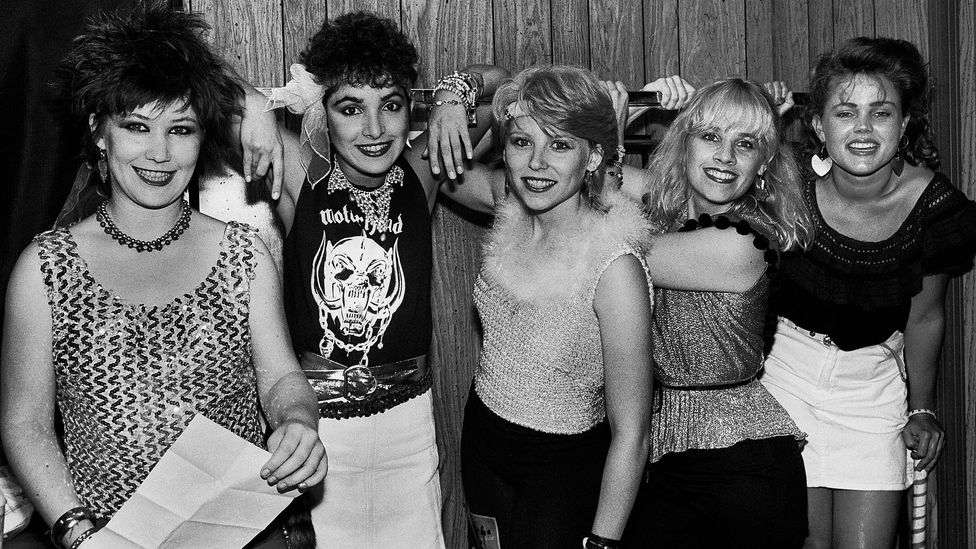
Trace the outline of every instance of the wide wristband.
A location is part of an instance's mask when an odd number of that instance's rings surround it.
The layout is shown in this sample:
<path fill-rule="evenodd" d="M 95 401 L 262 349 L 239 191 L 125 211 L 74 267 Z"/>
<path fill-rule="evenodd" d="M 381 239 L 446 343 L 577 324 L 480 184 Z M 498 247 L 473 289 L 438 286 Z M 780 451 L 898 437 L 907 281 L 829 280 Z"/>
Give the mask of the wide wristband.
<path fill-rule="evenodd" d="M 583 539 L 582 545 L 583 549 L 620 549 L 620 540 L 615 540 L 607 538 L 591 533 Z"/>
<path fill-rule="evenodd" d="M 78 506 L 68 510 L 57 519 L 52 525 L 50 531 L 50 538 L 55 547 L 60 547 L 62 540 L 76 525 L 85 520 L 94 520 L 94 516 L 90 509 L 84 506 Z"/>

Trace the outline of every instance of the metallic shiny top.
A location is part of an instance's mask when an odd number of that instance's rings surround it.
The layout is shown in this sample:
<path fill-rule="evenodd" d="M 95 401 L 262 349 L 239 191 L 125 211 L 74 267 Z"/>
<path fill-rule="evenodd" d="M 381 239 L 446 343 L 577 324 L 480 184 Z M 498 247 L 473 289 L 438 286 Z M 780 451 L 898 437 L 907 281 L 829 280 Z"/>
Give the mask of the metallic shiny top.
<path fill-rule="evenodd" d="M 659 395 L 659 411 L 652 417 L 651 460 L 656 461 L 665 454 L 687 450 L 728 447 L 744 439 L 760 439 L 784 435 L 803 436 L 787 413 L 755 378 L 764 362 L 763 342 L 770 282 L 765 273 L 751 288 L 741 293 L 723 292 L 702 292 L 655 289 L 655 308 L 652 336 L 656 383 L 662 386 Z M 757 243 L 769 241 L 753 231 Z"/>

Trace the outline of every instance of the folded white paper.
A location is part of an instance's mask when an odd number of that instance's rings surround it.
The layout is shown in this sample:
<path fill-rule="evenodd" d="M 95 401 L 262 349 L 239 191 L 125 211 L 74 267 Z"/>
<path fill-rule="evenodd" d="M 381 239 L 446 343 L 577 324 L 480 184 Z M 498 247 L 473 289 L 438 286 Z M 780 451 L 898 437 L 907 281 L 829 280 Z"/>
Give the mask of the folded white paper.
<path fill-rule="evenodd" d="M 270 458 L 270 453 L 253 445 L 198 413 L 148 476 L 105 527 L 83 544 L 90 549 L 152 549 L 156 548 L 205 549 L 240 549 L 269 524 L 298 493 L 295 489 L 282 495 L 259 476 L 260 467 Z"/>

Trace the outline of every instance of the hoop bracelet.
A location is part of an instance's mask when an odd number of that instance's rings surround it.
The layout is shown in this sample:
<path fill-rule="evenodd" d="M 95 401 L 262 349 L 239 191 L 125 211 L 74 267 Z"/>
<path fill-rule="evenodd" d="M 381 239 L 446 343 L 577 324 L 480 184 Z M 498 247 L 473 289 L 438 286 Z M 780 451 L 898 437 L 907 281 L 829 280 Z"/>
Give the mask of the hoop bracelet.
<path fill-rule="evenodd" d="M 938 420 L 937 415 L 934 410 L 922 408 L 917 409 L 913 409 L 908 412 L 908 416 L 909 418 L 916 415 L 925 414 L 931 415 L 933 419 Z"/>
<path fill-rule="evenodd" d="M 67 533 L 79 523 L 84 520 L 93 520 L 94 516 L 90 510 L 84 506 L 78 506 L 68 510 L 57 519 L 52 525 L 50 531 L 50 537 L 54 545 L 59 548 L 62 545 L 61 541 Z"/>

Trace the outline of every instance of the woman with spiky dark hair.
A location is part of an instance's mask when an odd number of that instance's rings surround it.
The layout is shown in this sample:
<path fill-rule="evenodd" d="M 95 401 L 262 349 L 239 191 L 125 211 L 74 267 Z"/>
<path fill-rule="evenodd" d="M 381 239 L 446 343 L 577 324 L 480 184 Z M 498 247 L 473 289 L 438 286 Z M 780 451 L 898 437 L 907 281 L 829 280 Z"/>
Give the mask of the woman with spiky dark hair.
<path fill-rule="evenodd" d="M 200 16 L 149 5 L 128 13 L 105 14 L 93 20 L 63 64 L 63 81 L 77 114 L 91 129 L 84 143 L 106 197 L 94 214 L 71 226 L 41 233 L 21 255 L 10 280 L 4 324 L 0 413 L 5 451 L 12 467 L 52 531 L 54 544 L 76 548 L 119 509 L 197 413 L 205 416 L 273 454 L 257 474 L 282 491 L 308 488 L 325 478 L 325 451 L 317 435 L 314 399 L 288 343 L 275 266 L 255 230 L 241 223 L 224 223 L 192 210 L 182 195 L 199 170 L 218 163 L 229 148 L 224 132 L 237 113 L 242 90 L 202 37 L 207 27 Z M 55 433 L 55 408 L 64 420 L 63 442 Z M 262 410 L 273 432 L 266 442 L 260 417 Z M 281 527 L 269 535 L 285 542 Z"/>
<path fill-rule="evenodd" d="M 330 452 L 331 473 L 321 489 L 310 492 L 313 522 L 320 547 L 338 548 L 444 547 L 440 513 L 441 501 L 431 393 L 432 376 L 427 354 L 431 339 L 430 285 L 432 261 L 430 213 L 441 182 L 422 155 L 423 147 L 408 148 L 410 90 L 417 77 L 417 51 L 393 21 L 358 11 L 325 22 L 291 71 L 294 79 L 271 97 L 303 115 L 301 138 L 283 130 L 284 162 L 275 162 L 271 191 L 287 234 L 284 246 L 285 306 L 294 344 L 300 352 L 301 363 L 319 400 L 319 433 Z M 445 134 L 466 145 L 482 137 L 491 120 L 490 112 L 476 113 L 477 99 L 490 95 L 506 73 L 494 67 L 474 66 L 445 77 L 438 83 L 429 126 L 455 122 Z M 250 93 L 244 125 L 249 127 L 265 105 L 264 97 Z M 452 178 L 461 168 L 462 158 L 431 149 L 431 159 L 443 159 Z M 273 117 L 264 116 L 265 132 L 276 135 Z M 245 170 L 264 171 L 268 164 L 251 166 L 245 158 Z M 478 117 L 470 128 L 466 117 L 461 112 Z"/>

